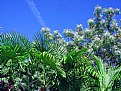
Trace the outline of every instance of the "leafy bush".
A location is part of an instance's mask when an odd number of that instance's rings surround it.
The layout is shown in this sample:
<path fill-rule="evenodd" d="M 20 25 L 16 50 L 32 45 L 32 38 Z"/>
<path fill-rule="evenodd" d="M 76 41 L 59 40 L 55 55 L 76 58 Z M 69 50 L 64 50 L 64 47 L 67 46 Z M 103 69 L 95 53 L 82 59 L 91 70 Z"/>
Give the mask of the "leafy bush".
<path fill-rule="evenodd" d="M 49 28 L 42 28 L 38 33 L 34 35 L 34 39 L 32 43 L 23 35 L 15 32 L 1 33 L 0 36 L 0 80 L 1 78 L 0 86 L 0 90 L 3 91 L 11 90 L 12 91 L 32 91 L 40 89 L 44 90 L 48 88 L 52 91 L 120 91 L 121 89 L 120 79 L 121 69 L 120 61 L 121 59 L 121 48 L 120 43 L 121 35 L 120 37 L 121 28 L 115 18 L 115 16 L 120 14 L 120 10 L 116 8 L 117 9 L 109 8 L 105 9 L 100 6 L 96 6 L 94 12 L 94 18 L 88 19 L 88 28 L 84 29 L 81 24 L 77 26 L 75 31 L 66 28 L 63 32 L 65 38 L 62 37 L 60 33 L 56 29 L 52 35 Z"/>

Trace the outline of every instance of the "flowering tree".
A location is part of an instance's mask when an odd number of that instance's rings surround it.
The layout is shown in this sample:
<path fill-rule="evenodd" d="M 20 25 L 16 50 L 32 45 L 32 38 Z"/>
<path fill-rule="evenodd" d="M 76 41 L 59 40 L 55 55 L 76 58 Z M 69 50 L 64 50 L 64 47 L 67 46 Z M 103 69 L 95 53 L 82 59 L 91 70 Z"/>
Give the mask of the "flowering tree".
<path fill-rule="evenodd" d="M 102 60 L 108 64 L 114 65 L 118 64 L 116 65 L 120 64 L 121 58 L 121 40 L 121 28 L 118 23 L 119 23 L 115 18 L 116 16 L 120 14 L 120 10 L 118 8 L 114 9 L 110 7 L 106 9 L 101 7 L 102 6 L 96 6 L 94 12 L 94 18 L 89 19 L 88 22 L 88 28 L 84 29 L 83 28 L 81 24 L 79 25 L 77 25 L 76 32 L 73 31 L 69 29 L 64 30 L 64 33 L 67 38 L 68 38 L 69 42 L 67 42 L 67 45 L 70 46 L 74 46 L 83 47 L 81 46 L 88 48 L 88 52 L 89 54 L 93 54 L 97 56 L 101 57 Z"/>
<path fill-rule="evenodd" d="M 53 36 L 49 31 L 51 30 L 47 28 L 45 30 L 44 28 L 42 29 L 44 33 L 52 38 L 62 42 L 65 44 L 68 50 L 68 51 L 74 47 L 78 47 L 80 48 L 84 47 L 88 48 L 88 52 L 89 54 L 93 54 L 97 56 L 101 57 L 102 60 L 108 64 L 112 65 L 116 65 L 120 64 L 121 58 L 121 54 L 120 56 L 121 50 L 121 27 L 119 23 L 120 22 L 116 20 L 116 16 L 120 14 L 120 10 L 117 8 L 115 9 L 110 7 L 106 9 L 107 8 L 103 8 L 100 6 L 96 6 L 94 12 L 94 18 L 89 19 L 88 22 L 88 28 L 84 29 L 82 25 L 77 25 L 76 30 L 76 31 L 71 30 L 73 29 L 64 29 L 63 33 L 67 39 L 64 40 L 57 30 L 55 30 Z"/>
<path fill-rule="evenodd" d="M 110 7 L 107 9 L 103 8 L 99 6 L 98 5 L 95 9 L 94 14 L 94 18 L 88 20 L 88 23 L 89 27 L 85 30 L 87 31 L 84 31 L 85 38 L 88 42 L 87 41 L 86 47 L 89 48 L 89 52 L 97 56 L 101 57 L 101 59 L 107 63 L 112 64 L 110 65 L 114 64 L 112 65 L 116 64 L 119 64 L 121 60 L 121 45 L 120 47 L 121 40 L 120 42 L 121 35 L 120 37 L 121 32 L 121 28 L 118 24 L 118 23 L 115 18 L 115 16 L 120 14 L 120 10 L 116 8 L 117 9 L 114 9 Z"/>

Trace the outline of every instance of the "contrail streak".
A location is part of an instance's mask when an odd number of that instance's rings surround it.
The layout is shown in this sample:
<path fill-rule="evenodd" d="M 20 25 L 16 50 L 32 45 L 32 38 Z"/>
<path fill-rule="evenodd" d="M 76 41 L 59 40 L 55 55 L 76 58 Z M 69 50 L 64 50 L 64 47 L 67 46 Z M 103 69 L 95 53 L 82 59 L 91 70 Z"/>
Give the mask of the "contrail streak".
<path fill-rule="evenodd" d="M 33 13 L 37 18 L 39 23 L 44 27 L 46 26 L 41 16 L 39 11 L 36 6 L 35 2 L 32 0 L 26 0 L 26 1 L 31 9 Z"/>

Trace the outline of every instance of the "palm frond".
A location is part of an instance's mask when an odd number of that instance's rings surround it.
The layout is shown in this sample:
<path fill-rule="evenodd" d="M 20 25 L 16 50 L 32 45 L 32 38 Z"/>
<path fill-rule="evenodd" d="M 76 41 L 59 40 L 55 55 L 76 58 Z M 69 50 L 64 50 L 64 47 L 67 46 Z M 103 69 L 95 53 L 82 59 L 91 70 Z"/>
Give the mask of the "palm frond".
<path fill-rule="evenodd" d="M 37 50 L 42 52 L 45 51 L 49 53 L 50 53 L 56 57 L 61 57 L 62 58 L 67 52 L 67 50 L 64 43 L 60 43 L 58 40 L 54 39 L 50 39 L 49 36 L 48 36 L 41 31 L 37 33 L 34 37 L 34 46 Z"/>
<path fill-rule="evenodd" d="M 121 71 L 121 67 L 117 67 L 113 68 L 111 67 L 107 67 L 103 61 L 98 57 L 94 56 L 94 60 L 95 64 L 94 67 L 91 63 L 87 62 L 88 64 L 87 68 L 88 70 L 92 75 L 93 77 L 94 75 L 97 79 L 97 80 L 100 84 L 99 83 L 100 87 L 100 90 L 103 91 L 107 90 L 111 90 L 113 86 L 115 81 L 116 81 L 117 78 L 118 80 Z M 115 84 L 116 86 L 116 83 Z"/>
<path fill-rule="evenodd" d="M 12 32 L 8 33 L 3 33 L 0 37 L 0 41 L 1 51 L 0 49 L 1 53 L 0 56 L 1 54 L 1 64 L 2 62 L 5 63 L 10 59 L 16 59 L 16 60 L 21 57 L 22 59 L 22 56 L 27 56 L 29 51 L 31 48 L 31 44 L 25 36 L 16 32 Z"/>
<path fill-rule="evenodd" d="M 47 52 L 45 52 L 33 51 L 31 55 L 35 57 L 35 60 L 39 61 L 37 62 L 41 64 L 42 63 L 49 66 L 53 69 L 57 71 L 57 73 L 61 75 L 62 77 L 66 77 L 65 73 L 62 68 L 61 68 L 59 63 L 57 62 L 55 57 L 49 53 Z"/>

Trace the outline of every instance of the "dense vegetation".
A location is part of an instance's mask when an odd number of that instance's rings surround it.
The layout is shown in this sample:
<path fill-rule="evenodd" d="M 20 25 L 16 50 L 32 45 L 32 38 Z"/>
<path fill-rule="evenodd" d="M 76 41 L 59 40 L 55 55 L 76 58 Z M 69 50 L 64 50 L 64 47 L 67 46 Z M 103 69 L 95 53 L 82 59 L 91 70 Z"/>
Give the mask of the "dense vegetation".
<path fill-rule="evenodd" d="M 52 91 L 121 91 L 121 34 L 121 29 L 120 22 L 117 21 L 115 17 L 120 14 L 120 10 L 116 8 L 116 9 L 110 8 L 105 9 L 100 6 L 96 6 L 94 12 L 94 18 L 88 19 L 88 28 L 84 29 L 81 24 L 76 27 L 75 31 L 69 29 L 65 29 L 63 33 L 65 37 L 62 37 L 60 33 L 56 29 L 52 34 L 49 28 L 42 28 L 39 32 L 35 34 L 32 42 L 28 40 L 25 36 L 19 33 L 15 32 L 0 33 L 0 81 L 0 91 L 35 91 L 41 89 L 40 91 L 45 91 L 49 88 Z"/>

